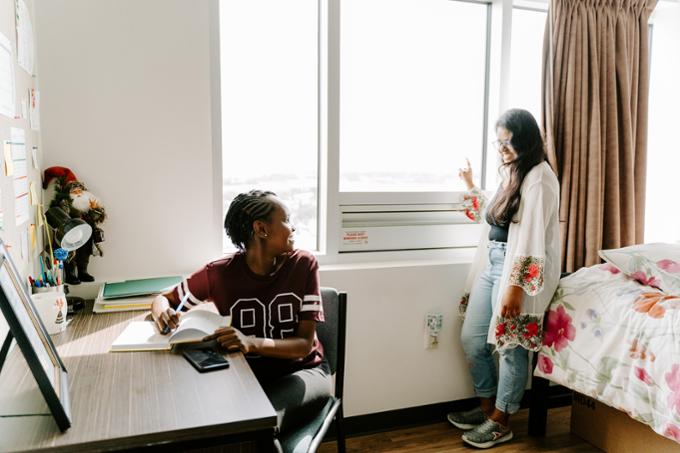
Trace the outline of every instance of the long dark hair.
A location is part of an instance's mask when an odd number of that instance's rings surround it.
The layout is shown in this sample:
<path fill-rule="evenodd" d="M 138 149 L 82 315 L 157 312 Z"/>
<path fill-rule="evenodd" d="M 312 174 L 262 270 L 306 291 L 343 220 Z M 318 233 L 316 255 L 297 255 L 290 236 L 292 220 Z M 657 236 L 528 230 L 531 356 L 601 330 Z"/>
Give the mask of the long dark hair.
<path fill-rule="evenodd" d="M 508 173 L 507 187 L 499 189 L 487 212 L 487 222 L 498 225 L 506 226 L 515 221 L 514 217 L 519 208 L 521 196 L 520 191 L 523 180 L 533 167 L 547 160 L 542 134 L 536 121 L 530 112 L 522 109 L 510 109 L 501 115 L 494 128 L 502 127 L 512 134 L 510 141 L 511 146 L 517 152 L 517 157 L 512 161 L 503 163 L 500 168 L 507 167 Z"/>
<path fill-rule="evenodd" d="M 276 194 L 270 191 L 252 190 L 251 191 L 237 195 L 230 204 L 228 211 L 225 217 L 224 226 L 227 234 L 230 238 L 233 244 L 240 250 L 245 250 L 249 242 L 253 235 L 253 222 L 257 220 L 270 221 L 272 212 L 276 209 L 277 204 L 274 198 Z"/>

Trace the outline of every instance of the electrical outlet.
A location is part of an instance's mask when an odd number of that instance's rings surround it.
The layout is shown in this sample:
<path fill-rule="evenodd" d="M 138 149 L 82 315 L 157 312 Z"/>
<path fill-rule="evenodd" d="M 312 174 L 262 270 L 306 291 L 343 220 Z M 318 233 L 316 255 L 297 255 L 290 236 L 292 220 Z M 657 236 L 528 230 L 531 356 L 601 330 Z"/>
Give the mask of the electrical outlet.
<path fill-rule="evenodd" d="M 441 330 L 443 322 L 443 314 L 438 312 L 431 312 L 426 314 L 425 319 L 425 349 L 432 349 L 437 347 L 439 343 L 439 334 Z"/>

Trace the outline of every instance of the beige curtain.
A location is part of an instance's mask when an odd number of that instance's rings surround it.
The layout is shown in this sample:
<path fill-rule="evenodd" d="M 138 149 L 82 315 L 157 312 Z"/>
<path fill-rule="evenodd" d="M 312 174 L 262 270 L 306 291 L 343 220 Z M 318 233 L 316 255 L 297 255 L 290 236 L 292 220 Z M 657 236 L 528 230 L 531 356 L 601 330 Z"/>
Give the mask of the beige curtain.
<path fill-rule="evenodd" d="M 562 236 L 563 270 L 568 272 L 600 262 L 597 252 L 601 250 L 643 242 L 649 73 L 649 45 L 648 18 L 657 0 L 551 0 L 544 45 L 543 96 L 543 124 L 550 163 L 557 172 L 561 187 L 560 202 L 560 216 Z"/>

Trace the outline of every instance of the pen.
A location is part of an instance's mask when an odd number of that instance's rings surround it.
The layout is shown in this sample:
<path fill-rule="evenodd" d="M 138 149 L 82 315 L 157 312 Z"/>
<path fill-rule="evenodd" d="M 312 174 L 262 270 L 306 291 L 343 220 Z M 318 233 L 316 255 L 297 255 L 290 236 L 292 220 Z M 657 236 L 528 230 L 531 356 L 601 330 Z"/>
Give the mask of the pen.
<path fill-rule="evenodd" d="M 187 292 L 184 296 L 175 310 L 176 313 L 179 313 L 183 307 L 189 296 L 189 292 L 187 290 Z M 169 333 L 170 331 L 170 327 L 166 323 L 166 325 L 161 332 L 164 335 Z"/>

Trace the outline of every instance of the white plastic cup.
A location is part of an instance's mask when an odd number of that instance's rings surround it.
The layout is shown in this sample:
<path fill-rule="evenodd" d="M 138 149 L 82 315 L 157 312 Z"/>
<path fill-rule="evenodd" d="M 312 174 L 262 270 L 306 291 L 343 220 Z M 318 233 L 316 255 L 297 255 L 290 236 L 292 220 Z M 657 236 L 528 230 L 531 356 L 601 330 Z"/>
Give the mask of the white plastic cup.
<path fill-rule="evenodd" d="M 33 302 L 46 328 L 48 334 L 58 334 L 65 330 L 66 325 L 67 303 L 63 285 L 44 288 L 33 288 L 37 292 L 31 296 Z"/>

